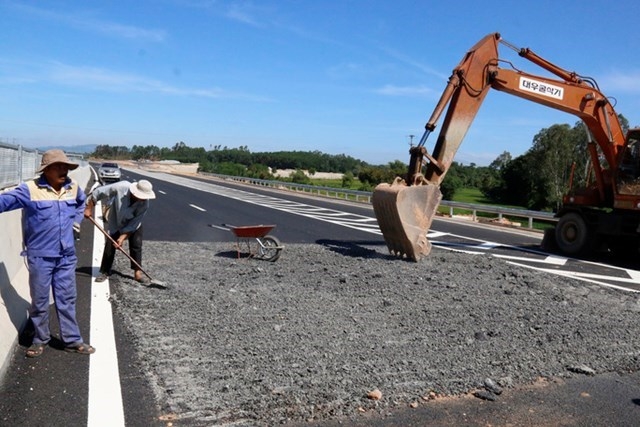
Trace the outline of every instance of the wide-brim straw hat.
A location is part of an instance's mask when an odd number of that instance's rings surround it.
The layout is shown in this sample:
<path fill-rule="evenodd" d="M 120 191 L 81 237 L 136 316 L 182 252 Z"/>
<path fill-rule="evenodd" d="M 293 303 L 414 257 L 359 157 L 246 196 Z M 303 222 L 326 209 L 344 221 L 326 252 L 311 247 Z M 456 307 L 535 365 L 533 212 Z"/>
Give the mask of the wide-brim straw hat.
<path fill-rule="evenodd" d="M 56 163 L 62 163 L 68 166 L 69 170 L 73 170 L 77 168 L 79 164 L 71 161 L 62 150 L 58 149 L 52 149 L 45 152 L 42 157 L 40 167 L 37 172 L 40 173 L 49 166 Z"/>
<path fill-rule="evenodd" d="M 152 184 L 146 180 L 139 180 L 141 181 L 133 182 L 130 186 L 130 191 L 136 198 L 144 200 L 153 199 L 156 197 L 154 192 L 152 188 Z"/>

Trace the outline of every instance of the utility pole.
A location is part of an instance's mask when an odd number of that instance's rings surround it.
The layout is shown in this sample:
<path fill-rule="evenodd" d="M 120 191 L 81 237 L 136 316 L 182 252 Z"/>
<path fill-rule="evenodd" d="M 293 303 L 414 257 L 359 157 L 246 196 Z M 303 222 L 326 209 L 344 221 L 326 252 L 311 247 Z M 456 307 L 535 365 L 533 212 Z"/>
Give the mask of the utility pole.
<path fill-rule="evenodd" d="M 413 147 L 413 139 L 415 135 L 411 134 L 407 136 L 410 138 L 410 146 Z"/>

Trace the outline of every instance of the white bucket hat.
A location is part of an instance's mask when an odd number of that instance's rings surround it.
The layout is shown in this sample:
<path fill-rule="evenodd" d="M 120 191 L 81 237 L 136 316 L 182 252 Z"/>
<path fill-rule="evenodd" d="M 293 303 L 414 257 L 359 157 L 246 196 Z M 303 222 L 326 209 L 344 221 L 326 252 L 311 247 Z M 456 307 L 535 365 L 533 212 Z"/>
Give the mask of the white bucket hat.
<path fill-rule="evenodd" d="M 41 172 L 49 166 L 56 163 L 62 163 L 68 166 L 69 170 L 73 170 L 77 168 L 79 164 L 73 162 L 69 160 L 69 159 L 63 151 L 59 149 L 52 149 L 45 152 L 42 157 L 41 162 L 40 168 L 38 169 L 37 174 Z"/>
<path fill-rule="evenodd" d="M 133 182 L 130 186 L 130 192 L 137 198 L 142 200 L 155 199 L 155 194 L 152 188 L 152 184 L 146 180 L 139 180 L 141 181 Z"/>

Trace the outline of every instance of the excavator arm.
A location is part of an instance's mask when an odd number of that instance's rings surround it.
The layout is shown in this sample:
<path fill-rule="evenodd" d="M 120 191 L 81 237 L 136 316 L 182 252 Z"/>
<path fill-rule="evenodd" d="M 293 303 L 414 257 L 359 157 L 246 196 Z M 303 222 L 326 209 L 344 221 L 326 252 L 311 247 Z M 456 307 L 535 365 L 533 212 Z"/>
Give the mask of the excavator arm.
<path fill-rule="evenodd" d="M 498 33 L 486 36 L 468 51 L 459 64 L 453 71 L 445 89 L 425 127 L 425 131 L 418 144 L 410 149 L 409 169 L 405 179 L 398 178 L 391 184 L 381 184 L 376 187 L 373 196 L 373 207 L 388 248 L 392 254 L 416 261 L 430 252 L 431 245 L 425 237 L 441 199 L 439 188 L 468 130 L 490 89 L 500 91 L 574 115 L 582 119 L 606 160 L 606 165 L 615 165 L 625 144 L 624 133 L 614 110 L 595 84 L 561 68 L 543 59 L 528 49 L 516 50 L 519 55 L 558 77 L 554 79 L 525 73 L 515 69 L 501 68 L 498 50 L 499 42 L 516 49 L 502 39 Z M 597 149 L 592 144 L 589 150 L 595 171 L 597 189 L 589 202 L 598 206 L 611 193 L 611 173 L 604 173 Z M 427 138 L 434 130 L 443 113 L 445 114 L 432 154 L 428 153 L 425 146 Z"/>

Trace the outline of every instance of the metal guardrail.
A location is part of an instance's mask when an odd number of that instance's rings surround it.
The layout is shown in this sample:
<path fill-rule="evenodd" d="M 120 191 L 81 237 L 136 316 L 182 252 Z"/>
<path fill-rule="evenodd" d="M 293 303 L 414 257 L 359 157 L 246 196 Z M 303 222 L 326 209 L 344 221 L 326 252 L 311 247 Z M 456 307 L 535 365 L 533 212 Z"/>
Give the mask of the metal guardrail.
<path fill-rule="evenodd" d="M 249 184 L 312 194 L 344 200 L 367 203 L 371 203 L 372 192 L 360 191 L 347 189 L 300 184 L 281 181 L 264 180 L 260 179 L 225 175 L 201 172 L 202 175 L 213 176 L 221 179 Z M 470 212 L 472 220 L 476 221 L 479 217 L 478 213 L 491 213 L 497 216 L 498 221 L 502 221 L 505 217 L 512 218 L 522 218 L 526 220 L 526 228 L 530 229 L 534 229 L 534 221 L 549 223 L 551 224 L 557 222 L 554 213 L 548 212 L 525 210 L 488 205 L 466 203 L 443 200 L 439 206 L 448 208 L 449 216 L 454 216 L 454 209 L 458 209 Z"/>
<path fill-rule="evenodd" d="M 526 210 L 488 205 L 474 204 L 442 200 L 440 205 L 448 207 L 450 216 L 454 216 L 454 209 L 456 208 L 472 212 L 472 219 L 475 220 L 478 218 L 478 212 L 487 213 L 492 213 L 498 216 L 499 221 L 505 217 L 514 218 L 523 218 L 527 219 L 527 228 L 532 229 L 534 228 L 534 221 L 553 223 L 557 222 L 557 219 L 554 213 L 538 211 Z"/>
<path fill-rule="evenodd" d="M 372 192 L 361 191 L 330 187 L 326 187 L 272 180 L 265 180 L 254 178 L 234 176 L 199 172 L 201 175 L 212 176 L 222 179 L 254 185 L 263 186 L 278 189 L 285 189 L 298 192 L 302 192 L 351 201 L 371 203 Z"/>
<path fill-rule="evenodd" d="M 44 151 L 26 148 L 20 145 L 16 145 L 0 142 L 0 190 L 10 187 L 16 186 L 22 182 L 35 176 L 37 171 L 40 166 L 42 155 Z M 66 153 L 68 158 L 77 162 L 83 167 L 86 163 L 84 159 L 84 155 L 75 153 Z"/>

